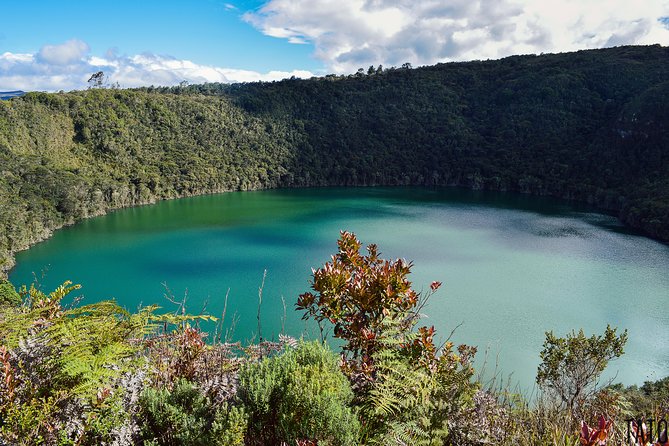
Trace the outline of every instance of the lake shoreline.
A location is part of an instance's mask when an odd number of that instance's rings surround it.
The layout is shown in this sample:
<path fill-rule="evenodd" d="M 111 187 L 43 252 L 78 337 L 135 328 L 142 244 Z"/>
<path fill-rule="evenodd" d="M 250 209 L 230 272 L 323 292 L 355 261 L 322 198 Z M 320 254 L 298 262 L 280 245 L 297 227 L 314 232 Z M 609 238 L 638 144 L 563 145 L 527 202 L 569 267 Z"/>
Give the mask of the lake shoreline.
<path fill-rule="evenodd" d="M 435 185 L 430 186 L 417 184 L 403 185 L 385 185 L 381 184 L 367 185 L 363 184 L 357 185 L 347 185 L 336 184 L 332 185 L 302 185 L 270 187 L 263 187 L 233 190 L 224 188 L 217 190 L 200 193 L 188 193 L 160 198 L 152 197 L 149 200 L 116 207 L 112 207 L 91 213 L 83 218 L 66 222 L 58 226 L 46 228 L 40 233 L 35 235 L 28 246 L 9 252 L 9 260 L 0 265 L 0 278 L 7 279 L 16 265 L 16 254 L 29 249 L 37 244 L 47 240 L 57 231 L 91 218 L 104 216 L 119 210 L 152 205 L 160 202 L 200 196 L 216 195 L 235 192 L 274 190 L 341 188 L 374 188 L 397 187 L 409 188 L 413 187 L 424 188 L 447 188 L 477 191 L 492 192 L 522 196 L 541 197 L 556 199 L 571 204 L 591 207 L 593 211 L 616 218 L 624 227 L 642 236 L 669 246 L 669 241 L 652 235 L 640 228 L 632 225 L 621 218 L 619 210 L 598 206 L 595 202 L 587 201 L 545 193 L 535 194 L 537 193 L 501 189 L 474 187 L 461 184 Z"/>
<path fill-rule="evenodd" d="M 663 270 L 669 268 L 667 247 L 626 228 L 614 218 L 597 212 L 591 207 L 548 197 L 441 187 L 333 187 L 259 190 L 227 194 L 209 194 L 122 210 L 58 232 L 47 242 L 17 256 L 17 266 L 10 277 L 15 284 L 29 283 L 36 273 L 41 286 L 50 290 L 67 278 L 82 285 L 88 303 L 112 297 L 126 309 L 135 309 L 139 302 L 164 304 L 165 284 L 178 301 L 187 293 L 191 312 L 204 307 L 217 316 L 229 288 L 228 314 L 240 316 L 234 339 L 250 340 L 256 327 L 257 296 L 264 270 L 268 270 L 263 302 L 263 334 L 281 333 L 282 295 L 289 306 L 299 294 L 309 290 L 309 271 L 329 258 L 340 230 L 354 231 L 364 244 L 375 243 L 389 258 L 404 257 L 415 264 L 413 281 L 419 289 L 436 280 L 444 283 L 444 296 L 432 300 L 426 313 L 439 332 L 446 334 L 460 321 L 466 323 L 455 335 L 455 341 L 486 347 L 505 358 L 504 376 L 514 370 L 517 379 L 529 384 L 545 330 L 563 333 L 582 327 L 589 332 L 601 331 L 606 323 L 631 330 L 629 361 L 620 364 L 624 383 L 642 383 L 655 368 L 646 368 L 640 357 L 659 358 L 663 356 L 644 340 L 669 338 L 662 315 L 630 317 L 625 310 L 631 301 L 643 308 L 654 308 L 669 289 Z M 289 312 L 285 332 L 299 336 L 305 328 L 297 313 Z M 525 333 L 522 339 L 506 332 Z"/>

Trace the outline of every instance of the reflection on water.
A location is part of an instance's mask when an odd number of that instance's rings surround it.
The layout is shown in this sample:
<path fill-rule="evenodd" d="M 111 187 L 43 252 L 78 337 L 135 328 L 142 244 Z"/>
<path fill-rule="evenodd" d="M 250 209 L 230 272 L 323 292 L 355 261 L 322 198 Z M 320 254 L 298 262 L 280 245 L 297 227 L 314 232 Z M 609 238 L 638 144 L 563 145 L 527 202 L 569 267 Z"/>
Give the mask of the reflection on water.
<path fill-rule="evenodd" d="M 624 383 L 637 383 L 669 375 L 669 312 L 664 311 L 669 295 L 669 247 L 624 229 L 614 218 L 550 199 L 510 194 L 478 192 L 452 189 L 391 188 L 331 188 L 233 193 L 162 202 L 156 205 L 119 211 L 57 232 L 53 238 L 19 254 L 11 278 L 16 284 L 31 282 L 33 275 L 49 267 L 41 285 L 47 290 L 68 279 L 82 284 L 86 301 L 114 298 L 130 309 L 156 302 L 171 310 L 164 285 L 178 297 L 187 293 L 189 311 L 198 313 L 204 307 L 215 316 L 222 312 L 224 296 L 229 293 L 228 316 L 236 313 L 235 337 L 245 341 L 255 337 L 258 288 L 267 269 L 262 310 L 263 335 L 281 331 L 283 310 L 282 296 L 287 303 L 286 330 L 295 335 L 314 331 L 292 308 L 297 296 L 309 288 L 311 268 L 320 266 L 334 253 L 340 229 L 353 230 L 364 243 L 377 243 L 385 257 L 402 257 L 414 261 L 413 283 L 420 290 L 436 279 L 445 284 L 426 309 L 429 324 L 434 324 L 443 337 L 461 322 L 453 340 L 487 348 L 503 374 L 511 374 L 525 388 L 532 386 L 545 331 L 552 330 L 561 334 L 583 327 L 587 332 L 603 332 L 607 323 L 630 330 L 625 356 L 609 367 Z"/>

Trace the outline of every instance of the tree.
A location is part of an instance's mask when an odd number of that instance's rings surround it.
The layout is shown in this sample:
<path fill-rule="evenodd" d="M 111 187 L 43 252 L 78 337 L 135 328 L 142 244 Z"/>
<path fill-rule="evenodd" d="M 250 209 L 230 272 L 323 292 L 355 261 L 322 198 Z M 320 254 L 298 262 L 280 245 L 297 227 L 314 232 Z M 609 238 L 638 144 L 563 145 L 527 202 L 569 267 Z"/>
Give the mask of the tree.
<path fill-rule="evenodd" d="M 587 338 L 582 330 L 568 334 L 565 338 L 557 337 L 551 331 L 546 333 L 546 339 L 540 356 L 542 361 L 539 366 L 536 381 L 541 388 L 555 395 L 574 417 L 581 417 L 580 409 L 598 390 L 599 378 L 610 360 L 620 357 L 624 352 L 624 346 L 627 340 L 627 329 L 620 335 L 615 334 L 617 329 L 607 326 L 605 333 L 601 336 L 597 334 Z"/>
<path fill-rule="evenodd" d="M 99 71 L 93 74 L 92 74 L 88 81 L 87 81 L 89 85 L 89 88 L 102 88 L 104 87 L 105 79 L 105 75 L 103 71 Z"/>
<path fill-rule="evenodd" d="M 477 349 L 465 345 L 457 346 L 457 354 L 452 343 L 446 341 L 440 348 L 434 343 L 435 327 L 415 327 L 420 318 L 420 310 L 427 300 L 440 286 L 441 282 L 432 282 L 429 292 L 423 295 L 414 291 L 408 278 L 412 264 L 402 259 L 388 260 L 381 259 L 377 246 L 372 244 L 367 247 L 367 256 L 361 253 L 362 244 L 351 232 L 342 232 L 338 242 L 339 252 L 321 268 L 314 271 L 313 290 L 318 294 L 304 293 L 298 298 L 297 308 L 306 311 L 304 318 L 312 317 L 320 324 L 327 322 L 334 324 L 334 336 L 344 341 L 342 369 L 351 381 L 356 397 L 353 403 L 358 407 L 362 426 L 362 441 L 374 441 L 378 444 L 405 444 L 422 445 L 445 444 L 445 439 L 456 430 L 449 427 L 464 408 L 469 406 L 476 387 L 470 380 L 473 373 L 471 362 Z"/>
<path fill-rule="evenodd" d="M 373 355 L 384 347 L 382 336 L 389 328 L 389 324 L 397 325 L 393 328 L 401 333 L 410 332 L 418 320 L 418 313 L 422 297 L 412 289 L 408 277 L 412 264 L 400 259 L 393 261 L 381 259 L 376 245 L 372 244 L 367 247 L 368 255 L 361 255 L 360 250 L 362 245 L 353 233 L 343 231 L 338 242 L 339 252 L 322 268 L 314 271 L 313 288 L 319 295 L 308 292 L 300 295 L 296 306 L 298 310 L 305 310 L 304 319 L 312 317 L 320 324 L 329 320 L 334 326 L 334 336 L 345 341 L 343 349 L 348 355 L 348 365 L 351 369 L 369 376 L 373 368 Z M 434 282 L 432 289 L 436 291 L 438 282 Z"/>

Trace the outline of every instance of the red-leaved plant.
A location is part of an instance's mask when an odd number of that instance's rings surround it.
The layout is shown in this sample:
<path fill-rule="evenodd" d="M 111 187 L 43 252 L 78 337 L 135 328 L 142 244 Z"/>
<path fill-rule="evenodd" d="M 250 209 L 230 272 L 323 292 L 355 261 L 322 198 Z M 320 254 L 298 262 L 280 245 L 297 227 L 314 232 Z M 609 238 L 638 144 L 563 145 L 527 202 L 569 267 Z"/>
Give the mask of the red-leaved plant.
<path fill-rule="evenodd" d="M 367 256 L 361 253 L 362 244 L 353 233 L 342 231 L 338 244 L 338 252 L 321 268 L 313 271 L 313 289 L 316 293 L 309 292 L 301 294 L 296 305 L 298 309 L 306 311 L 303 318 L 313 318 L 321 325 L 327 321 L 333 324 L 335 337 L 344 340 L 342 370 L 353 380 L 354 388 L 374 381 L 375 374 L 374 359 L 375 354 L 388 346 L 390 335 L 398 341 L 396 347 L 417 364 L 432 370 L 445 367 L 453 367 L 457 364 L 467 365 L 475 352 L 475 347 L 459 346 L 457 355 L 451 352 L 452 344 L 447 342 L 442 350 L 434 345 L 434 327 L 421 327 L 414 333 L 414 328 L 420 317 L 419 312 L 429 297 L 441 286 L 441 282 L 432 282 L 429 293 L 422 295 L 413 290 L 408 277 L 413 264 L 402 259 L 390 260 L 381 259 L 376 245 L 372 244 L 367 247 Z"/>
<path fill-rule="evenodd" d="M 585 421 L 582 421 L 580 436 L 580 442 L 582 446 L 602 446 L 606 445 L 609 433 L 612 426 L 612 421 L 607 419 L 603 416 L 600 415 L 599 419 L 598 428 L 590 428 Z"/>
<path fill-rule="evenodd" d="M 652 443 L 652 429 L 651 431 L 643 421 L 640 425 L 635 421 L 632 421 L 629 426 L 630 428 L 629 437 L 630 445 L 635 446 L 646 446 L 650 445 L 655 446 L 669 446 L 669 437 L 665 428 L 659 434 L 656 442 Z"/>

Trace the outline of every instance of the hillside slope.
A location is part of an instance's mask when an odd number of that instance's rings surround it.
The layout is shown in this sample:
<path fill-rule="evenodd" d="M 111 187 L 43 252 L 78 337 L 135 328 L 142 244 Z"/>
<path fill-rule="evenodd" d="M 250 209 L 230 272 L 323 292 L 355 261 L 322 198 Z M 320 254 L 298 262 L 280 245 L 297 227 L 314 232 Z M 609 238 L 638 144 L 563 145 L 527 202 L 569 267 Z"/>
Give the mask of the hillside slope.
<path fill-rule="evenodd" d="M 13 253 L 45 237 L 60 226 L 117 208 L 194 194 L 262 188 L 343 185 L 453 185 L 547 195 L 588 202 L 619 216 L 623 222 L 658 239 L 669 241 L 669 84 L 669 48 L 653 46 L 613 48 L 552 55 L 511 57 L 496 61 L 452 63 L 414 69 L 375 69 L 366 74 L 264 83 L 114 90 L 93 90 L 58 94 L 30 93 L 23 97 L 0 102 L 0 270 L 11 268 Z"/>

